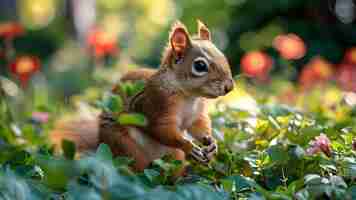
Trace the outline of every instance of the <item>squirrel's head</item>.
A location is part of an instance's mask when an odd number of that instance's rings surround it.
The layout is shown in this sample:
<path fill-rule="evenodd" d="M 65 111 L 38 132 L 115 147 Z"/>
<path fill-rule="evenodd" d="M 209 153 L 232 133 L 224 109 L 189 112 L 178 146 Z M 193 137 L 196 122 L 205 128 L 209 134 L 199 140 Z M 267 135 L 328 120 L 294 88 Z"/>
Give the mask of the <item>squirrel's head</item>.
<path fill-rule="evenodd" d="M 211 39 L 211 35 L 209 30 L 202 22 L 198 21 L 198 32 L 197 36 L 190 36 L 185 26 L 181 22 L 177 22 L 172 26 L 172 30 L 169 37 L 169 44 L 162 61 L 162 65 L 173 71 L 175 84 L 185 93 L 194 96 L 200 96 L 210 98 L 214 98 L 225 95 L 232 90 L 234 86 L 234 82 L 228 62 L 224 55 L 213 43 Z"/>

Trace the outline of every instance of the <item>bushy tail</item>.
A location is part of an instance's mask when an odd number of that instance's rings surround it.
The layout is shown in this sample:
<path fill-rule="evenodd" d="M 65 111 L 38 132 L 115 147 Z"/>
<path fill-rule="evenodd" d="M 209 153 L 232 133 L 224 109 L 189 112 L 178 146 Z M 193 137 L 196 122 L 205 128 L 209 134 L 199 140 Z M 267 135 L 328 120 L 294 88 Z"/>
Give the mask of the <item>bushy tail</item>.
<path fill-rule="evenodd" d="M 51 142 L 55 145 L 55 149 L 58 151 L 61 147 L 62 142 L 65 138 L 65 140 L 69 140 L 75 143 L 77 151 L 79 153 L 97 149 L 98 143 L 99 131 L 98 118 L 93 119 L 73 119 L 61 120 L 57 122 L 54 129 L 50 134 L 50 138 Z"/>
<path fill-rule="evenodd" d="M 93 116 L 92 113 L 87 113 L 83 116 L 87 116 L 85 117 L 79 115 L 71 116 L 71 118 L 59 120 L 56 124 L 54 130 L 50 134 L 50 138 L 51 142 L 55 145 L 56 150 L 59 150 L 61 148 L 61 144 L 64 139 L 68 140 L 73 141 L 76 145 L 77 152 L 83 152 L 96 149 L 99 143 L 99 117 L 98 113 Z M 121 78 L 121 82 L 142 80 L 145 81 L 149 79 L 157 71 L 153 69 L 142 68 L 134 70 L 127 73 Z M 124 99 L 126 104 L 128 104 L 128 99 Z M 91 118 L 86 118 L 89 116 Z"/>

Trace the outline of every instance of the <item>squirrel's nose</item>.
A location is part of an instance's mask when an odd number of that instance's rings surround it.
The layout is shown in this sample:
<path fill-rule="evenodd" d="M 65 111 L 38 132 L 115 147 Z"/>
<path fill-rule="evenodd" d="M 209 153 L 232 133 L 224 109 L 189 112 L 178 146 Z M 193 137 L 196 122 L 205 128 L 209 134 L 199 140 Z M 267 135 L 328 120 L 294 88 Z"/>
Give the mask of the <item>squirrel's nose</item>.
<path fill-rule="evenodd" d="M 233 90 L 234 86 L 234 81 L 231 79 L 229 79 L 225 84 L 224 88 L 225 94 L 226 94 Z"/>

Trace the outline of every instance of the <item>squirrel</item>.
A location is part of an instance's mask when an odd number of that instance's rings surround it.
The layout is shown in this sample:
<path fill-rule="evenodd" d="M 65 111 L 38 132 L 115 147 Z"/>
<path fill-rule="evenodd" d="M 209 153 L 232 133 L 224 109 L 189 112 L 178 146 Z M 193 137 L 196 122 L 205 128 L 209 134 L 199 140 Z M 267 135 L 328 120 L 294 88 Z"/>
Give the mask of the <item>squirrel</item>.
<path fill-rule="evenodd" d="M 208 163 L 217 151 L 217 143 L 212 135 L 211 122 L 207 108 L 207 100 L 228 94 L 234 87 L 234 82 L 229 64 L 223 53 L 213 44 L 210 31 L 202 22 L 198 20 L 198 35 L 190 36 L 185 25 L 178 21 L 173 24 L 169 36 L 168 44 L 163 54 L 159 70 L 149 69 L 137 69 L 124 74 L 120 81 L 124 82 L 141 80 L 145 82 L 144 90 L 128 100 L 128 111 L 142 113 L 148 120 L 147 126 L 143 127 L 123 126 L 117 123 L 110 113 L 102 112 L 95 122 L 78 121 L 69 125 L 62 125 L 51 134 L 51 140 L 58 145 L 63 138 L 73 140 L 79 149 L 93 149 L 100 143 L 105 143 L 109 145 L 114 155 L 127 156 L 135 160 L 133 168 L 138 171 L 142 171 L 154 160 L 168 154 L 177 160 L 185 161 L 187 156 L 191 156 L 196 160 L 202 163 Z M 193 143 L 192 138 L 206 146 L 201 147 Z"/>

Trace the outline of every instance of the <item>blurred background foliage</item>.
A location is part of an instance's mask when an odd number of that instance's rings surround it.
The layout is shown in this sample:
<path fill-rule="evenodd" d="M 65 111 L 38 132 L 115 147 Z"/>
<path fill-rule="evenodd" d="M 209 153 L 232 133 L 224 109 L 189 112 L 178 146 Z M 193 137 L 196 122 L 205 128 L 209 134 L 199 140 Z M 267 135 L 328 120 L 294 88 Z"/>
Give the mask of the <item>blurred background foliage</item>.
<path fill-rule="evenodd" d="M 117 38 L 120 49 L 120 58 L 118 62 L 130 61 L 154 67 L 159 65 L 160 54 L 167 41 L 167 32 L 171 23 L 176 19 L 183 21 L 191 32 L 196 31 L 196 19 L 201 19 L 212 29 L 214 41 L 227 55 L 233 67 L 235 73 L 239 72 L 240 59 L 244 53 L 254 50 L 265 50 L 274 57 L 276 70 L 284 67 L 284 63 L 279 63 L 278 56 L 272 46 L 274 38 L 280 34 L 287 33 L 294 33 L 302 38 L 307 45 L 307 53 L 303 58 L 292 63 L 299 71 L 313 56 L 320 56 L 334 63 L 340 62 L 346 49 L 356 44 L 356 29 L 354 25 L 355 5 L 352 0 L 307 1 L 303 0 L 271 0 L 267 4 L 254 0 L 228 0 L 220 1 L 184 0 L 180 1 L 166 0 L 152 1 L 138 0 L 132 1 L 116 0 L 61 1 L 55 0 L 23 0 L 19 1 L 7 0 L 2 0 L 0 19 L 5 22 L 10 20 L 19 22 L 25 27 L 27 34 L 15 40 L 15 46 L 19 53 L 30 53 L 41 57 L 46 65 L 43 69 L 49 69 L 49 57 L 54 62 L 59 61 L 61 53 L 68 52 L 65 58 L 69 60 L 73 55 L 66 49 L 79 48 L 85 45 L 85 38 L 94 26 L 99 26 Z M 69 63 L 61 63 L 61 65 L 69 65 Z"/>
<path fill-rule="evenodd" d="M 64 104 L 69 105 L 79 99 L 94 100 L 118 81 L 121 75 L 132 68 L 141 67 L 158 68 L 163 49 L 166 45 L 171 24 L 178 19 L 185 24 L 192 35 L 196 33 L 196 20 L 200 19 L 209 27 L 215 44 L 226 54 L 235 75 L 241 74 L 246 83 L 240 85 L 241 91 L 248 88 L 243 86 L 251 84 L 261 88 L 257 93 L 272 92 L 284 103 L 295 105 L 297 99 L 296 94 L 327 84 L 336 85 L 347 91 L 356 91 L 356 34 L 355 17 L 356 8 L 354 0 L 317 0 L 313 1 L 299 0 L 271 0 L 267 3 L 261 3 L 256 0 L 224 0 L 220 1 L 186 0 L 177 1 L 171 0 L 136 0 L 132 1 L 118 0 L 0 0 L 0 63 L 1 85 L 15 116 L 21 115 L 19 111 L 42 110 L 49 104 L 60 109 L 68 109 L 57 106 Z M 258 99 L 263 99 L 265 95 L 258 95 Z"/>
<path fill-rule="evenodd" d="M 10 199 L 46 199 L 99 199 L 110 196 L 114 199 L 152 199 L 162 198 L 187 199 L 199 198 L 216 199 L 285 199 L 310 199 L 314 196 L 332 199 L 355 199 L 356 153 L 356 93 L 356 0 L 270 0 L 265 2 L 256 0 L 97 0 L 0 0 L 0 194 Z M 134 174 L 127 168 L 131 162 L 128 158 L 113 158 L 107 146 L 103 145 L 95 153 L 74 161 L 75 145 L 68 141 L 62 145 L 63 154 L 54 155 L 52 147 L 48 144 L 47 135 L 64 115 L 84 119 L 92 119 L 98 113 L 97 102 L 120 78 L 128 70 L 139 67 L 158 68 L 162 51 L 166 45 L 171 24 L 177 19 L 181 20 L 192 34 L 196 33 L 196 19 L 202 20 L 210 29 L 214 43 L 226 54 L 236 79 L 236 89 L 228 95 L 215 101 L 211 106 L 214 135 L 219 141 L 219 153 L 210 166 L 192 165 L 194 177 L 178 181 L 174 188 L 166 175 L 161 177 L 161 172 L 172 172 L 180 163 L 157 160 L 152 167 L 139 174 Z M 125 88 L 131 92 L 137 89 L 134 84 Z"/>
<path fill-rule="evenodd" d="M 186 25 L 191 34 L 195 34 L 197 18 L 206 23 L 212 32 L 213 42 L 226 54 L 235 75 L 242 74 L 242 78 L 247 77 L 247 85 L 251 83 L 258 87 L 271 86 L 268 90 L 263 89 L 258 92 L 272 91 L 286 103 L 295 104 L 296 93 L 304 92 L 314 87 L 329 84 L 336 85 L 346 91 L 356 91 L 356 35 L 355 16 L 356 8 L 354 0 L 317 0 L 313 1 L 299 0 L 271 0 L 267 3 L 261 3 L 256 0 L 225 0 L 221 1 L 185 0 L 180 1 L 168 0 L 137 0 L 133 1 L 117 0 L 0 0 L 0 62 L 1 84 L 15 110 L 30 110 L 50 103 L 55 105 L 75 101 L 78 94 L 89 99 L 96 99 L 102 91 L 107 90 L 128 70 L 138 67 L 150 67 L 155 68 L 159 66 L 161 54 L 166 44 L 171 24 L 178 19 Z M 265 95 L 259 95 L 260 100 Z"/>

